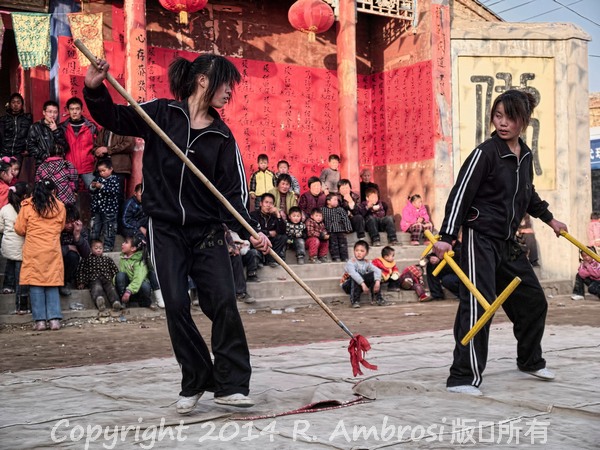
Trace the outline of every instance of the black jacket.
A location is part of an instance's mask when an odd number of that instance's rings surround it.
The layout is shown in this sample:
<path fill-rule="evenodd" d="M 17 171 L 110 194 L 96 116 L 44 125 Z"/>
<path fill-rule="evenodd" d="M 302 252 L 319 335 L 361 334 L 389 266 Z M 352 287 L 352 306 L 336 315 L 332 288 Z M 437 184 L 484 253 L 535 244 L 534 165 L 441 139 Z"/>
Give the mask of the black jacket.
<path fill-rule="evenodd" d="M 114 104 L 106 87 L 103 85 L 96 89 L 84 88 L 84 96 L 88 109 L 95 120 L 104 127 L 119 135 L 142 137 L 145 141 L 143 160 L 143 188 L 142 203 L 144 212 L 149 216 L 178 225 L 193 225 L 223 223 L 244 237 L 249 236 L 208 189 L 169 148 L 132 107 Z M 192 141 L 187 99 L 181 102 L 167 99 L 156 99 L 139 105 L 171 139 L 254 229 L 259 230 L 258 224 L 251 219 L 246 208 L 248 193 L 244 168 L 240 151 L 230 130 L 213 107 L 209 111 L 215 120 Z"/>
<path fill-rule="evenodd" d="M 23 113 L 16 115 L 8 113 L 0 118 L 0 155 L 5 156 L 12 156 L 22 154 L 26 149 L 26 144 L 29 127 L 32 125 L 32 115 L 28 113 Z"/>
<path fill-rule="evenodd" d="M 52 131 L 45 123 L 43 119 L 31 125 L 27 138 L 27 148 L 30 156 L 32 156 L 35 160 L 37 167 L 48 158 L 50 149 L 57 145 L 63 148 L 63 155 L 68 149 L 67 144 L 62 127 L 58 126 L 56 130 Z"/>
<path fill-rule="evenodd" d="M 440 232 L 444 241 L 450 242 L 457 237 L 460 226 L 465 226 L 492 238 L 506 240 L 513 239 L 525 212 L 548 223 L 553 217 L 548 208 L 548 203 L 540 199 L 533 185 L 533 169 L 531 149 L 520 139 L 521 149 L 520 161 L 510 150 L 507 144 L 494 133 L 491 138 L 479 145 L 469 156 L 460 169 L 456 183 L 452 189 L 446 205 L 445 216 Z"/>
<path fill-rule="evenodd" d="M 275 231 L 279 235 L 286 235 L 286 224 L 283 219 L 279 218 L 274 214 L 265 215 L 258 209 L 250 213 L 250 216 L 259 223 L 262 231 L 266 234 L 270 231 Z"/>

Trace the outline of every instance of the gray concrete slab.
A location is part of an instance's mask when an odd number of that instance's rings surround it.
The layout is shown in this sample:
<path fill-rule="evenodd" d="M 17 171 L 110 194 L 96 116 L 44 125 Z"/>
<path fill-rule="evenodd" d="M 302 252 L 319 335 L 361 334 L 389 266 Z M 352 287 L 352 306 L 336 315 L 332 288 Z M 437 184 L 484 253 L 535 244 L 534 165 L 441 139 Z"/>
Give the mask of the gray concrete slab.
<path fill-rule="evenodd" d="M 404 444 L 414 448 L 448 448 L 462 446 L 474 448 L 509 448 L 596 449 L 600 440 L 600 362 L 598 355 L 600 327 L 547 326 L 543 345 L 548 366 L 558 374 L 554 382 L 545 382 L 518 371 L 515 365 L 515 343 L 510 324 L 492 325 L 489 360 L 482 387 L 483 398 L 446 393 L 445 386 L 453 345 L 452 331 L 433 332 L 371 338 L 372 349 L 366 359 L 379 366 L 379 371 L 365 371 L 365 376 L 352 378 L 347 350 L 348 340 L 252 350 L 253 375 L 250 389 L 257 406 L 243 411 L 214 404 L 210 394 L 204 395 L 193 414 L 179 417 L 174 408 L 180 381 L 179 366 L 173 358 L 0 374 L 0 447 L 15 449 L 65 448 L 70 449 L 170 449 L 175 448 L 248 449 L 314 449 L 397 448 Z M 318 401 L 325 409 L 293 414 L 287 413 Z"/>

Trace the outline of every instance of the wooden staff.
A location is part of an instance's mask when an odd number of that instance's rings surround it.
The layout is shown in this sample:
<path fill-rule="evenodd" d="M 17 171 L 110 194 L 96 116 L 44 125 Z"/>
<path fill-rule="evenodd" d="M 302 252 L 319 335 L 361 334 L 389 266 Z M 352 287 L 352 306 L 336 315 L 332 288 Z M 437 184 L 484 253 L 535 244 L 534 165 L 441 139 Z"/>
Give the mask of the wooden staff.
<path fill-rule="evenodd" d="M 151 118 L 134 99 L 117 81 L 110 73 L 106 73 L 106 79 L 115 89 L 135 110 L 150 127 L 196 176 L 250 234 L 256 239 L 260 239 L 258 234 L 211 182 L 186 156 L 161 128 Z M 329 316 L 344 332 L 352 338 L 349 349 L 353 363 L 354 375 L 363 373 L 354 367 L 354 361 L 353 357 L 366 367 L 376 370 L 376 366 L 371 365 L 364 360 L 364 354 L 370 347 L 366 338 L 360 335 L 354 335 L 349 329 L 317 295 L 286 263 L 271 247 L 269 253 L 281 266 L 308 294 Z M 94 67 L 98 68 L 97 59 L 80 40 L 76 39 L 74 44 L 89 60 Z"/>

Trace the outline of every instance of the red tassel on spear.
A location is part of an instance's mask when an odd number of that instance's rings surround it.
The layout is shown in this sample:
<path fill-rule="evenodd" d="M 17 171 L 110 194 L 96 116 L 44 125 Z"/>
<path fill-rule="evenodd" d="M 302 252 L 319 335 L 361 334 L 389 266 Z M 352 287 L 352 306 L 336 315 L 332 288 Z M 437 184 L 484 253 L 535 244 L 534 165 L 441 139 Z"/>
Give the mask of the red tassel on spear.
<path fill-rule="evenodd" d="M 178 147 L 166 134 L 148 115 L 133 98 L 114 78 L 111 74 L 107 73 L 106 79 L 115 89 L 136 111 L 150 127 L 201 181 L 236 219 L 254 238 L 259 239 L 256 232 L 229 202 L 204 175 L 185 155 Z M 366 338 L 360 335 L 354 335 L 320 298 L 298 276 L 273 250 L 269 248 L 269 253 L 281 266 L 310 296 L 316 302 L 351 338 L 348 350 L 350 354 L 353 376 L 362 375 L 360 365 L 376 371 L 378 367 L 370 364 L 364 359 L 365 354 L 371 347 Z M 90 61 L 97 68 L 96 58 L 78 38 L 73 43 Z"/>

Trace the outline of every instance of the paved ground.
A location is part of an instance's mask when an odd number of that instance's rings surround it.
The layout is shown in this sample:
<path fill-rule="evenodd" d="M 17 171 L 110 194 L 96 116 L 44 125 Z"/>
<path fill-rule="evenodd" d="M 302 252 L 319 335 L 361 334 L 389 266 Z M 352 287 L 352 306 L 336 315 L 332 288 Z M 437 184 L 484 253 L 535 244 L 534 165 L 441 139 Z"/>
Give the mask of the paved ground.
<path fill-rule="evenodd" d="M 515 370 L 515 344 L 510 326 L 499 313 L 493 325 L 489 362 L 482 387 L 485 397 L 477 398 L 445 393 L 444 384 L 454 344 L 450 330 L 456 305 L 453 301 L 352 310 L 341 304 L 333 309 L 354 332 L 368 336 L 373 348 L 366 359 L 380 367 L 377 372 L 365 371 L 364 377 L 352 378 L 347 350 L 348 340 L 327 317 L 313 309 L 278 315 L 262 313 L 243 315 L 252 349 L 254 371 L 251 388 L 258 405 L 242 412 L 213 404 L 210 394 L 204 397 L 193 414 L 182 418 L 173 411 L 180 378 L 177 364 L 171 355 L 163 318 L 123 322 L 81 323 L 58 332 L 32 333 L 29 328 L 4 327 L 0 336 L 3 351 L 0 393 L 4 405 L 0 412 L 0 447 L 13 449 L 52 448 L 219 448 L 295 449 L 300 448 L 398 448 L 402 442 L 416 448 L 445 448 L 463 445 L 494 448 L 540 447 L 555 449 L 598 448 L 600 407 L 600 362 L 597 357 L 600 338 L 600 301 L 573 302 L 567 297 L 551 298 L 544 348 L 549 365 L 559 373 L 556 382 L 543 382 Z M 311 404 L 319 405 L 300 414 L 285 414 Z M 199 326 L 205 329 L 207 320 L 197 315 Z"/>

